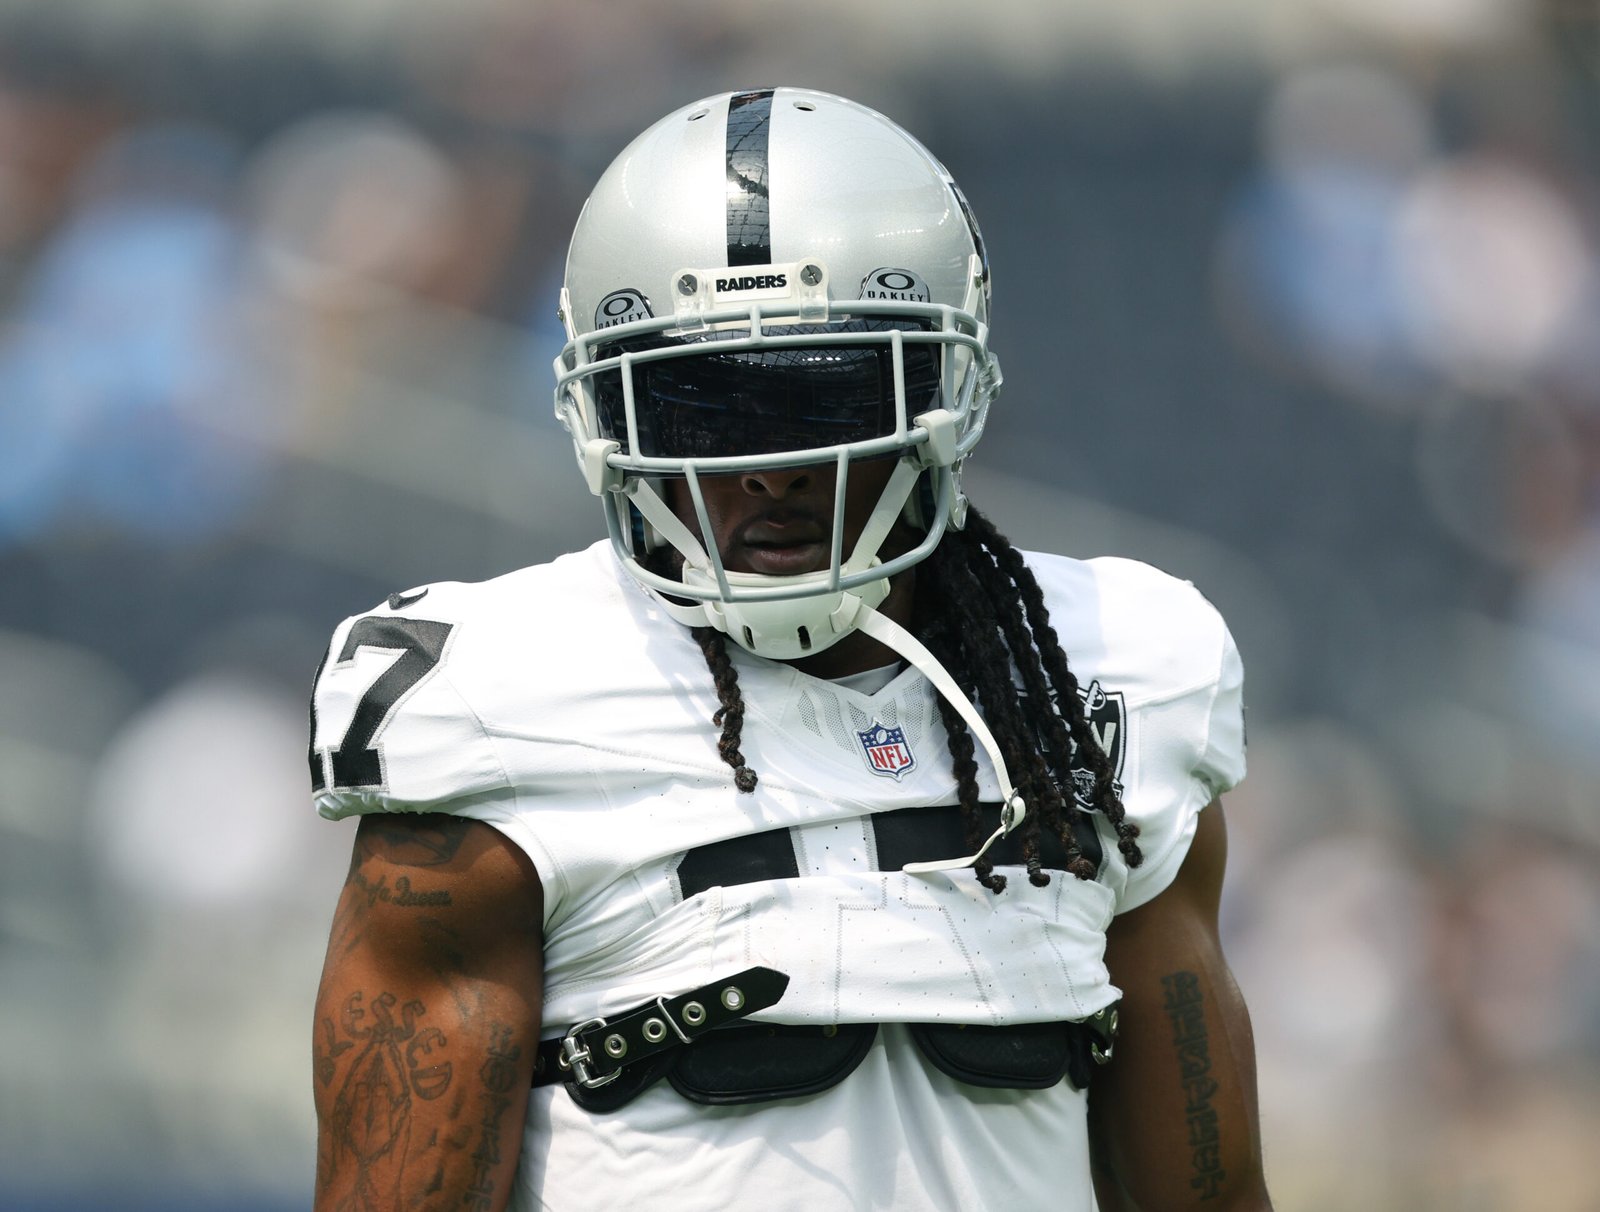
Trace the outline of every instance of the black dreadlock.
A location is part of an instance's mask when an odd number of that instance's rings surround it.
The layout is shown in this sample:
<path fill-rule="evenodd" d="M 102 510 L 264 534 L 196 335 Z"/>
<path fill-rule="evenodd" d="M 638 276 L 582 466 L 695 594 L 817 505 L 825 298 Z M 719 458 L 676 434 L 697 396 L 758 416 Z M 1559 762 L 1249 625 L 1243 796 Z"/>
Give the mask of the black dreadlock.
<path fill-rule="evenodd" d="M 1076 795 L 1072 767 L 1081 764 L 1093 777 L 1086 805 L 1101 812 L 1117 833 L 1119 850 L 1131 868 L 1142 862 L 1137 825 L 1126 820 L 1109 761 L 1089 728 L 1075 677 L 1053 629 L 1040 586 L 1011 542 L 975 509 L 969 508 L 965 528 L 949 532 L 918 569 L 912 628 L 969 698 L 979 705 L 1029 810 L 1019 832 L 1029 882 L 1039 887 L 1050 883 L 1039 853 L 1045 829 L 1062 842 L 1072 875 L 1092 879 L 1096 870 L 1077 843 L 1070 817 Z M 712 721 L 722 729 L 718 747 L 722 759 L 734 769 L 738 790 L 752 792 L 758 781 L 739 749 L 744 709 L 736 671 L 728 657 L 724 634 L 703 626 L 693 631 L 713 675 L 720 706 Z M 975 851 L 988 833 L 979 808 L 975 741 L 961 716 L 942 695 L 938 697 L 968 843 Z M 994 892 L 1003 891 L 1007 880 L 984 858 L 974 866 L 979 881 Z"/>
<path fill-rule="evenodd" d="M 1042 867 L 1039 842 L 1047 829 L 1062 842 L 1069 872 L 1083 880 L 1096 873 L 1075 837 L 1070 812 L 1076 797 L 1072 767 L 1081 763 L 1093 777 L 1087 805 L 1100 811 L 1117 832 L 1119 849 L 1130 866 L 1141 864 L 1137 826 L 1127 820 L 1114 786 L 1114 771 L 1089 727 L 1076 681 L 1050 621 L 1041 590 L 1016 548 L 981 513 L 969 507 L 965 529 L 949 533 L 919 569 L 913 626 L 964 692 L 979 705 L 1029 810 L 1019 833 L 1029 881 L 1039 887 L 1050 882 Z M 947 732 L 969 844 L 976 847 L 986 834 L 979 813 L 973 742 L 960 715 L 941 695 L 938 702 Z M 974 866 L 980 882 L 996 892 L 1006 883 L 985 858 Z M 1022 678 L 1020 692 L 1011 670 Z"/>
<path fill-rule="evenodd" d="M 735 784 L 741 792 L 752 793 L 758 781 L 756 774 L 747 764 L 739 748 L 744 712 L 737 671 L 729 658 L 723 633 L 711 627 L 697 627 L 691 633 L 700 646 L 713 677 L 720 705 L 711 722 L 723 730 L 718 745 L 720 757 L 735 770 Z"/>

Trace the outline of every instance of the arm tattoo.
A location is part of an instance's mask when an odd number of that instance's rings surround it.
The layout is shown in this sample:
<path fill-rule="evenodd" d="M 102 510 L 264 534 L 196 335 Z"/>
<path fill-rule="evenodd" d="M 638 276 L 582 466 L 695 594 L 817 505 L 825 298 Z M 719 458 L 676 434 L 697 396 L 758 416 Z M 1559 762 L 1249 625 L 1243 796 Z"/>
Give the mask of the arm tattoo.
<path fill-rule="evenodd" d="M 472 1154 L 473 1178 L 462 1204 L 473 1212 L 484 1212 L 492 1206 L 494 1191 L 493 1169 L 501 1160 L 500 1136 L 502 1117 L 511 1104 L 511 1094 L 518 1085 L 516 1064 L 521 1054 L 521 1048 L 511 1044 L 512 1028 L 501 1024 L 494 1024 L 486 1060 L 478 1073 L 486 1094 L 478 1149 Z"/>
<path fill-rule="evenodd" d="M 456 855 L 473 821 L 436 814 L 402 817 L 376 813 L 363 819 L 356 836 L 351 865 L 346 880 L 346 892 L 335 913 L 330 939 L 330 954 L 347 954 L 364 940 L 368 913 L 380 903 L 401 908 L 436 909 L 454 907 L 453 892 L 443 888 L 415 888 L 410 876 L 400 875 L 390 884 L 388 874 L 379 874 L 375 881 L 361 867 L 375 858 L 388 865 L 416 868 L 440 867 Z"/>
<path fill-rule="evenodd" d="M 386 876 L 380 876 L 376 883 L 368 879 L 358 870 L 352 869 L 348 881 L 366 897 L 367 907 L 372 909 L 379 901 L 399 907 L 438 907 L 453 905 L 451 893 L 445 890 L 429 891 L 414 890 L 408 876 L 399 876 L 391 889 Z"/>
<path fill-rule="evenodd" d="M 405 1169 L 409 1149 L 413 1100 L 431 1101 L 444 1095 L 453 1081 L 452 1063 L 445 1058 L 446 1036 L 436 1028 L 418 1026 L 427 1011 L 421 1001 L 408 1001 L 396 1011 L 397 997 L 386 991 L 367 1001 L 360 991 L 346 998 L 336 1026 L 331 1015 L 319 1023 L 326 1046 L 317 1047 L 316 1074 L 325 1087 L 333 1086 L 335 1058 L 356 1048 L 356 1056 L 344 1065 L 344 1077 L 334 1096 L 330 1123 L 332 1170 L 347 1165 L 354 1167 L 354 1189 L 347 1206 L 355 1210 L 383 1207 L 383 1191 L 395 1189 L 397 1176 Z"/>
<path fill-rule="evenodd" d="M 373 814 L 363 818 L 356 839 L 356 862 L 360 862 L 380 854 L 391 862 L 413 867 L 434 867 L 443 865 L 455 857 L 475 821 L 446 814 L 432 813 L 411 815 L 389 814 Z"/>
<path fill-rule="evenodd" d="M 355 1046 L 351 1041 L 337 1039 L 332 1017 L 323 1017 L 317 1026 L 323 1038 L 321 1043 L 314 1045 L 314 1069 L 316 1076 L 324 1087 L 331 1086 L 335 1073 L 335 1062 L 342 1054 Z"/>
<path fill-rule="evenodd" d="M 1193 1169 L 1190 1185 L 1201 1199 L 1210 1199 L 1218 1194 L 1226 1176 L 1222 1166 L 1218 1117 L 1211 1100 L 1220 1086 L 1210 1075 L 1211 1065 L 1202 991 L 1197 977 L 1192 972 L 1178 971 L 1162 978 L 1165 989 L 1164 1005 L 1173 1030 L 1173 1041 L 1178 1057 L 1184 1092 L 1189 1144 Z"/>

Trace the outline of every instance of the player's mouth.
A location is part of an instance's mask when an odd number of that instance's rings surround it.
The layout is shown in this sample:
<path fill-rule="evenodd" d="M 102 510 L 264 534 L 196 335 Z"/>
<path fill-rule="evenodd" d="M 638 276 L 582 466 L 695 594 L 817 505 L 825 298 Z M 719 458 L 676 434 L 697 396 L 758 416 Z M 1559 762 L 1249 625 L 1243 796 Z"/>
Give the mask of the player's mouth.
<path fill-rule="evenodd" d="M 817 571 L 828 566 L 831 550 L 831 534 L 814 515 L 767 515 L 743 527 L 736 543 L 735 554 L 744 571 L 773 576 L 791 576 Z"/>

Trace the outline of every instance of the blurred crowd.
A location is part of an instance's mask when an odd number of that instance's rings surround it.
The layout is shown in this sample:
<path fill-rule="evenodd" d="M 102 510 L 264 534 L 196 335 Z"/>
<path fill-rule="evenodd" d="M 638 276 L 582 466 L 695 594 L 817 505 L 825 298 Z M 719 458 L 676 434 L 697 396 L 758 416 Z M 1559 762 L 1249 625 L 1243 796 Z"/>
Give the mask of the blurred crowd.
<path fill-rule="evenodd" d="M 844 92 L 899 119 L 941 155 L 970 197 L 989 241 L 1006 392 L 971 474 L 973 497 L 1024 545 L 1141 557 L 1193 580 L 1228 616 L 1246 661 L 1252 774 L 1228 802 L 1232 851 L 1225 940 L 1255 1017 L 1269 1174 L 1281 1209 L 1594 1210 L 1600 1196 L 1600 756 L 1600 12 L 1561 2 L 1299 0 L 1275 21 L 1166 38 L 1087 3 L 1077 24 L 1020 0 L 996 4 L 992 31 L 905 34 L 916 10 L 685 3 L 399 5 L 403 18 L 207 24 L 174 0 L 108 5 L 6 2 L 0 19 L 0 1208 L 300 1208 L 311 1189 L 310 1004 L 350 834 L 310 810 L 304 758 L 308 682 L 333 623 L 409 585 L 488 576 L 591 541 L 603 532 L 549 405 L 563 242 L 590 183 L 631 134 L 671 107 L 732 86 L 792 82 Z"/>

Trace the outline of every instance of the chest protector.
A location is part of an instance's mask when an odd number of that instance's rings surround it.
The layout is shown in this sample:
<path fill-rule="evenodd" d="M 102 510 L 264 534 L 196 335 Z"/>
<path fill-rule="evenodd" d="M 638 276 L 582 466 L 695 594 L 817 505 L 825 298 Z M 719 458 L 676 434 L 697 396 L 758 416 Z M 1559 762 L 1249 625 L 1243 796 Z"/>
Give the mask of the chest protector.
<path fill-rule="evenodd" d="M 663 1077 L 686 1099 L 705 1105 L 749 1104 L 803 1096 L 826 1090 L 844 1080 L 864 1060 L 876 1037 L 877 1023 L 801 1026 L 750 1023 L 724 1026 L 685 1045 L 625 1068 L 610 1084 L 594 1089 L 567 1082 L 575 1102 L 597 1114 L 620 1108 Z M 910 1033 L 925 1058 L 948 1077 L 977 1088 L 1045 1089 L 1066 1078 L 1078 1089 L 1087 1089 L 1094 1067 L 1110 1059 L 1116 1027 L 1116 1007 L 1108 1007 L 1087 1020 L 991 1026 L 944 1023 L 910 1023 Z M 963 843 L 957 807 L 901 810 L 874 818 L 881 866 L 893 870 L 932 851 L 953 852 Z M 1104 854 L 1092 818 L 1073 808 L 1071 823 L 1084 856 L 1098 870 Z M 1058 839 L 1042 838 L 1040 859 L 1055 879 L 1069 879 L 1066 854 Z M 995 864 L 1021 864 L 1020 842 L 1010 837 L 995 844 Z M 983 807 L 998 820 L 999 805 Z"/>

